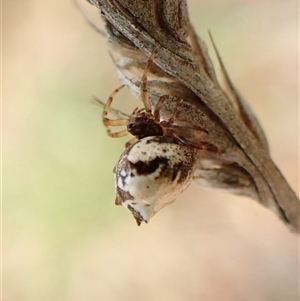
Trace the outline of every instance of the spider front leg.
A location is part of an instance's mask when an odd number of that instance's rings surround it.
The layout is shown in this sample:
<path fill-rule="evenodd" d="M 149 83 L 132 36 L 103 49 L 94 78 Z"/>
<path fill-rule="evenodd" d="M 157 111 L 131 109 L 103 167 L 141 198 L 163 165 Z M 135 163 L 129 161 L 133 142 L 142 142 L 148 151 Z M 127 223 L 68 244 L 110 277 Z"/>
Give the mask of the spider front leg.
<path fill-rule="evenodd" d="M 171 117 L 168 121 L 160 121 L 160 114 L 162 107 L 163 104 L 169 96 L 168 95 L 164 95 L 160 97 L 156 105 L 153 113 L 154 119 L 155 121 L 160 122 L 160 123 L 164 128 L 165 126 L 167 127 L 173 124 L 178 116 L 181 110 L 182 105 L 183 101 L 177 102 L 176 107 Z"/>
<path fill-rule="evenodd" d="M 149 99 L 149 95 L 147 87 L 148 80 L 147 79 L 147 75 L 153 62 L 154 58 L 159 50 L 160 48 L 160 46 L 156 48 L 148 60 L 145 67 L 144 72 L 141 79 L 141 96 L 145 109 L 147 112 L 151 112 L 151 105 Z"/>
<path fill-rule="evenodd" d="M 107 101 L 102 114 L 102 120 L 104 125 L 107 129 L 107 133 L 110 137 L 115 138 L 117 138 L 125 136 L 129 133 L 127 132 L 129 131 L 125 130 L 118 132 L 111 132 L 111 129 L 110 131 L 109 126 L 121 126 L 129 124 L 130 120 L 131 119 L 119 119 L 113 120 L 106 117 L 109 112 L 114 96 L 125 86 L 123 85 L 113 91 L 110 95 Z"/>

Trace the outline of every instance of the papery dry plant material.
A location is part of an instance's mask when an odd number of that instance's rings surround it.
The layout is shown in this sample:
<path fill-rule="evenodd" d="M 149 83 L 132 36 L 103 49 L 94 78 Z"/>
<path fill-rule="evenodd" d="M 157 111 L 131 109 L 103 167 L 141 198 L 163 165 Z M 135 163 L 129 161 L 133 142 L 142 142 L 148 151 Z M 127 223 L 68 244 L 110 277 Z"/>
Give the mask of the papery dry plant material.
<path fill-rule="evenodd" d="M 106 26 L 106 32 L 113 60 L 116 66 L 121 82 L 127 86 L 135 96 L 140 97 L 141 78 L 147 59 L 157 47 L 161 46 L 154 60 L 155 65 L 152 66 L 148 86 L 151 104 L 155 105 L 162 95 L 167 95 L 175 103 L 183 99 L 183 109 L 178 118 L 179 132 L 186 140 L 193 141 L 196 145 L 200 141 L 204 141 L 220 149 L 222 153 L 215 153 L 199 150 L 197 168 L 194 179 L 204 186 L 228 190 L 233 193 L 250 197 L 272 210 L 293 231 L 299 232 L 299 200 L 270 157 L 266 138 L 256 118 L 247 105 L 237 92 L 230 80 L 217 51 L 216 52 L 221 66 L 226 88 L 222 89 L 216 77 L 214 68 L 207 52 L 206 45 L 196 34 L 189 20 L 186 1 L 182 0 L 166 0 L 162 1 L 152 0 L 145 1 L 117 0 L 87 0 L 101 10 Z M 161 108 L 161 116 L 167 120 L 174 108 L 166 105 Z"/>

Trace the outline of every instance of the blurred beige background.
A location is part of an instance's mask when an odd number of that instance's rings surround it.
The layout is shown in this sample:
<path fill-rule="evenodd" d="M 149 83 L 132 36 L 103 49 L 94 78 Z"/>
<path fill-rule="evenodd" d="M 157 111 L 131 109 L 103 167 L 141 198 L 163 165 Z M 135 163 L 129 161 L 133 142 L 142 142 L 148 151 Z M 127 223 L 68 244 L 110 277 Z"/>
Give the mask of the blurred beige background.
<path fill-rule="evenodd" d="M 129 212 L 114 205 L 114 194 L 112 169 L 124 146 L 124 140 L 114 140 L 107 137 L 100 119 L 101 109 L 93 104 L 90 97 L 94 94 L 104 101 L 110 92 L 119 85 L 116 73 L 108 55 L 105 40 L 86 23 L 72 1 L 46 0 L 3 0 L 2 65 L 3 80 L 3 301 L 55 301 L 132 300 L 179 301 L 188 300 L 225 301 L 229 300 L 296 301 L 299 296 L 299 261 L 298 236 L 291 234 L 272 213 L 250 200 L 203 189 L 194 184 L 171 206 L 158 213 L 149 224 L 137 227 Z M 298 0 L 223 1 L 189 0 L 189 8 L 193 22 L 200 35 L 208 41 L 207 30 L 211 30 L 232 79 L 258 116 L 270 142 L 272 156 L 295 191 L 299 193 L 299 168 L 298 37 Z M 81 6 L 93 20 L 101 26 L 98 16 L 91 6 L 82 1 Z M 118 99 L 127 103 L 131 111 L 131 95 L 125 91 Z"/>

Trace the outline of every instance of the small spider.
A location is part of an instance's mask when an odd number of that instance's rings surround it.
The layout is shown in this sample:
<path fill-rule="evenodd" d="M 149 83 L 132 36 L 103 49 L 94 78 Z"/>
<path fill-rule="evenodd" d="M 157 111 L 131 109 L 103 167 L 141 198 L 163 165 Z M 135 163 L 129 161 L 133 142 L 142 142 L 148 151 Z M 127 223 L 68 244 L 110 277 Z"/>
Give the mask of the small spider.
<path fill-rule="evenodd" d="M 178 136 L 172 127 L 180 111 L 180 102 L 177 103 L 176 107 L 169 120 L 161 120 L 160 111 L 164 102 L 168 96 L 161 96 L 155 107 L 151 107 L 147 86 L 147 76 L 153 60 L 159 49 L 158 47 L 152 54 L 148 60 L 143 74 L 141 80 L 141 97 L 145 108 L 140 109 L 136 108 L 132 113 L 129 118 L 122 118 L 114 120 L 106 118 L 114 97 L 124 86 L 124 85 L 113 91 L 109 97 L 104 108 L 102 117 L 109 136 L 115 138 L 131 134 L 135 137 L 126 143 L 126 149 L 120 157 L 114 169 L 115 179 L 116 205 L 122 205 L 130 210 L 139 226 L 143 221 L 147 223 L 154 214 L 167 205 L 172 203 L 183 190 L 191 183 L 196 166 L 196 161 L 197 149 L 185 144 L 183 140 Z M 126 124 L 127 129 L 117 132 L 112 132 L 109 127 L 116 126 L 125 126 Z"/>

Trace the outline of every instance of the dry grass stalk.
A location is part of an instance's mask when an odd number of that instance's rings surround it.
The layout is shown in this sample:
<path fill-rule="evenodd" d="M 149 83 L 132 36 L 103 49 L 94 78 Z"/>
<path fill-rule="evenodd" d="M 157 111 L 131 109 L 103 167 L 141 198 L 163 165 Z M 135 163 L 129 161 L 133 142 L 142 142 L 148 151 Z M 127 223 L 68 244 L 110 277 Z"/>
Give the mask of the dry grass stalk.
<path fill-rule="evenodd" d="M 149 80 L 150 101 L 154 106 L 161 95 L 168 95 L 172 104 L 184 99 L 183 112 L 179 115 L 180 133 L 188 140 L 192 140 L 196 144 L 201 140 L 213 145 L 222 151 L 222 153 L 212 153 L 199 150 L 198 155 L 198 167 L 195 174 L 195 180 L 206 186 L 227 190 L 233 193 L 250 197 L 272 210 L 292 230 L 299 233 L 299 201 L 296 195 L 271 159 L 266 138 L 256 118 L 247 105 L 240 96 L 231 82 L 218 53 L 215 48 L 223 74 L 225 85 L 223 90 L 218 82 L 212 63 L 208 55 L 205 43 L 196 35 L 189 20 L 186 1 L 182 0 L 148 1 L 114 0 L 88 0 L 100 9 L 106 24 L 106 32 L 111 51 L 121 82 L 127 86 L 135 96 L 140 97 L 140 81 L 147 59 L 157 47 L 162 46 L 154 60 L 155 64 L 151 69 Z M 171 107 L 167 105 L 162 107 L 161 115 L 167 119 L 170 115 Z"/>

